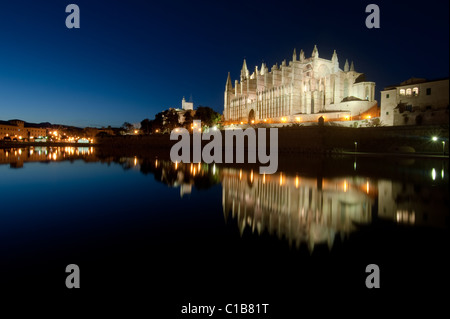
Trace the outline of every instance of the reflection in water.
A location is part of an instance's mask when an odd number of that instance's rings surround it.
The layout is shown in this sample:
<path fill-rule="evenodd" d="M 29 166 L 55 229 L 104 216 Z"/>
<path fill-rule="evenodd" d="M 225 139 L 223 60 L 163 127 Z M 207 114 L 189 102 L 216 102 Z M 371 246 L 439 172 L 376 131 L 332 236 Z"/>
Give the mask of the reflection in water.
<path fill-rule="evenodd" d="M 343 237 L 356 229 L 355 223 L 362 224 L 370 223 L 372 219 L 372 207 L 376 193 L 369 193 L 369 181 L 362 179 L 315 179 L 296 176 L 288 176 L 282 173 L 275 175 L 258 175 L 252 171 L 244 172 L 240 170 L 224 168 L 222 174 L 223 196 L 223 211 L 226 219 L 231 214 L 232 219 L 237 219 L 238 226 L 241 233 L 248 227 L 251 231 L 260 234 L 266 231 L 270 234 L 275 234 L 280 238 L 286 238 L 290 244 L 299 247 L 301 243 L 306 243 L 311 251 L 317 243 L 327 243 L 331 249 L 336 233 Z"/>
<path fill-rule="evenodd" d="M 184 164 L 150 158 L 108 156 L 96 154 L 94 147 L 32 147 L 25 149 L 0 149 L 0 164 L 8 164 L 13 168 L 23 167 L 24 162 L 45 162 L 81 159 L 88 162 L 97 161 L 120 164 L 124 170 L 136 170 L 146 175 L 151 174 L 157 181 L 173 187 L 179 187 L 181 197 L 192 192 L 193 187 L 200 190 L 222 183 L 222 204 L 225 221 L 232 220 L 236 222 L 242 235 L 246 229 L 256 234 L 267 233 L 288 241 L 290 245 L 298 247 L 304 243 L 312 251 L 317 244 L 326 244 L 331 249 L 337 234 L 343 239 L 362 226 L 371 224 L 377 218 L 382 221 L 387 221 L 409 226 L 447 227 L 449 198 L 448 191 L 448 163 L 433 167 L 427 166 L 416 168 L 414 172 L 420 180 L 408 180 L 412 170 L 407 172 L 405 168 L 395 167 L 406 177 L 401 179 L 373 178 L 361 173 L 352 176 L 346 175 L 331 178 L 321 177 L 314 178 L 281 172 L 273 175 L 259 175 L 257 171 L 224 167 L 213 164 L 196 163 Z M 356 162 L 349 163 L 351 172 L 356 168 Z"/>
<path fill-rule="evenodd" d="M 22 168 L 25 162 L 40 162 L 59 161 L 81 159 L 88 161 L 95 161 L 99 160 L 94 155 L 94 147 L 34 147 L 32 146 L 26 149 L 18 148 L 12 148 L 0 149 L 0 164 L 9 164 L 11 168 Z"/>

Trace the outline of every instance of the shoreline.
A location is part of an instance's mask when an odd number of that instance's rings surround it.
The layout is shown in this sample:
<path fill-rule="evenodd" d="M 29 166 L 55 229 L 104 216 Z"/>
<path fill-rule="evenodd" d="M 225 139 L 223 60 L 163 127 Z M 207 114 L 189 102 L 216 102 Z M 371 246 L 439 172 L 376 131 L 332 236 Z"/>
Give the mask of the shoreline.
<path fill-rule="evenodd" d="M 338 156 L 403 157 L 423 157 L 448 158 L 448 144 L 449 133 L 448 126 L 385 127 L 373 128 L 351 128 L 327 126 L 312 126 L 308 127 L 287 127 L 278 129 L 278 155 L 300 157 L 322 155 Z M 92 143 L 42 142 L 36 142 L 0 141 L 0 149 L 36 147 L 94 147 L 100 150 L 117 154 L 127 154 L 131 153 L 135 155 L 151 153 L 170 154 L 170 150 L 179 140 L 170 140 L 170 134 L 155 134 L 153 135 L 119 136 L 111 136 L 98 138 Z M 224 131 L 222 131 L 222 153 L 226 148 Z M 201 149 L 210 142 L 203 139 Z M 193 136 L 191 134 L 191 153 L 192 155 Z M 269 136 L 266 136 L 267 145 L 269 145 Z M 244 147 L 244 152 L 248 153 L 248 147 Z M 437 137 L 437 141 L 433 141 L 432 137 Z"/>

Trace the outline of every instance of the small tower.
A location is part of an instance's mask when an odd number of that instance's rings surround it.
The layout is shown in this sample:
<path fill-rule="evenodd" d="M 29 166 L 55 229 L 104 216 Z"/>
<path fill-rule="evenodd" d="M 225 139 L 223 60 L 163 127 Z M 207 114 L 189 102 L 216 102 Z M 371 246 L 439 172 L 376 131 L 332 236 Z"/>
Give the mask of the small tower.
<path fill-rule="evenodd" d="M 344 67 L 344 72 L 348 72 L 349 71 L 349 67 L 348 60 L 346 59 Z"/>
<path fill-rule="evenodd" d="M 230 72 L 228 72 L 228 75 L 226 83 L 225 91 L 230 92 L 231 92 L 233 88 L 232 85 L 231 79 L 230 76 Z"/>
<path fill-rule="evenodd" d="M 301 49 L 300 54 L 300 62 L 303 62 L 305 58 L 305 55 L 303 49 Z"/>
<path fill-rule="evenodd" d="M 353 61 L 351 62 L 350 71 L 356 71 L 354 69 L 354 65 Z"/>
<path fill-rule="evenodd" d="M 334 50 L 331 61 L 332 61 L 333 67 L 333 73 L 338 72 L 339 68 L 338 56 L 337 55 L 336 50 Z"/>
<path fill-rule="evenodd" d="M 337 54 L 335 49 L 332 56 L 332 61 L 333 63 L 337 63 L 338 61 L 338 59 Z"/>
<path fill-rule="evenodd" d="M 315 45 L 312 53 L 312 57 L 314 58 L 318 58 L 319 56 L 318 50 L 316 45 Z"/>
<path fill-rule="evenodd" d="M 297 56 L 296 49 L 294 48 L 292 61 L 297 61 Z"/>
<path fill-rule="evenodd" d="M 264 75 L 266 71 L 266 67 L 264 62 L 262 62 L 261 69 L 261 73 L 259 74 Z"/>
<path fill-rule="evenodd" d="M 241 71 L 241 77 L 240 75 L 241 81 L 241 82 L 247 79 L 248 79 L 249 75 L 249 72 L 247 66 L 246 61 L 244 58 L 243 65 Z"/>

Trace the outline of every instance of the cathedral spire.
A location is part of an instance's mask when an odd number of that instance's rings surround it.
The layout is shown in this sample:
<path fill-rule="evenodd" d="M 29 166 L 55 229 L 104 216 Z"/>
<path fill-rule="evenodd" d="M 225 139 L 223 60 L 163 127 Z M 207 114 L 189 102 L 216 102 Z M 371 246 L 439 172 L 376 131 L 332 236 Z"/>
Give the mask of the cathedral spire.
<path fill-rule="evenodd" d="M 292 61 L 297 61 L 297 56 L 296 49 L 295 47 L 293 53 L 293 57 Z"/>
<path fill-rule="evenodd" d="M 344 72 L 348 72 L 349 70 L 349 68 L 348 59 L 346 59 L 344 67 Z"/>
<path fill-rule="evenodd" d="M 353 61 L 351 62 L 350 71 L 354 71 L 354 65 Z"/>
<path fill-rule="evenodd" d="M 249 75 L 249 73 L 246 62 L 246 59 L 244 59 L 243 64 L 241 71 L 241 83 L 242 81 L 247 79 Z"/>
<path fill-rule="evenodd" d="M 301 49 L 300 54 L 300 61 L 303 62 L 305 58 L 305 55 L 303 49 Z"/>
<path fill-rule="evenodd" d="M 264 75 L 266 72 L 266 66 L 264 62 L 262 62 L 260 75 Z"/>
<path fill-rule="evenodd" d="M 337 54 L 335 49 L 332 56 L 332 60 L 334 63 L 338 62 L 338 59 Z"/>
<path fill-rule="evenodd" d="M 226 91 L 231 91 L 232 89 L 232 85 L 230 76 L 230 72 L 228 72 L 228 75 L 226 85 Z"/>
<path fill-rule="evenodd" d="M 314 45 L 314 48 L 312 53 L 312 57 L 314 58 L 318 58 L 319 56 L 318 50 L 316 45 Z"/>

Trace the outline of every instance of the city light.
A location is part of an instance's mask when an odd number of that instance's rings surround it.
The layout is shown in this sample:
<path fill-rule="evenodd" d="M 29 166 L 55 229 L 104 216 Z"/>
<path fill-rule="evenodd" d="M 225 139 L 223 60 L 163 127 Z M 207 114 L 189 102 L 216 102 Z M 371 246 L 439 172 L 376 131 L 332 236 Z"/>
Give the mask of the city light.
<path fill-rule="evenodd" d="M 297 122 L 301 121 L 301 118 L 300 117 L 296 117 L 296 121 L 299 121 Z"/>
<path fill-rule="evenodd" d="M 438 137 L 437 136 L 433 136 L 432 138 L 432 142 L 433 140 L 434 142 L 438 140 Z"/>

